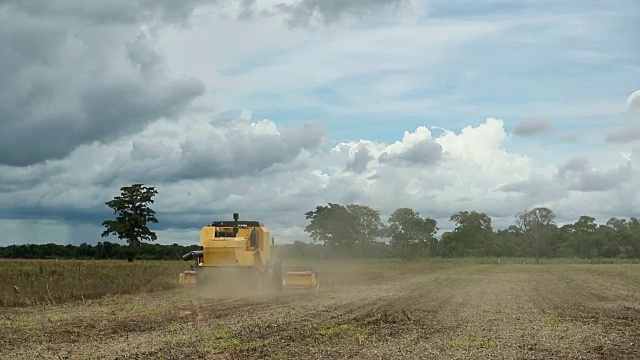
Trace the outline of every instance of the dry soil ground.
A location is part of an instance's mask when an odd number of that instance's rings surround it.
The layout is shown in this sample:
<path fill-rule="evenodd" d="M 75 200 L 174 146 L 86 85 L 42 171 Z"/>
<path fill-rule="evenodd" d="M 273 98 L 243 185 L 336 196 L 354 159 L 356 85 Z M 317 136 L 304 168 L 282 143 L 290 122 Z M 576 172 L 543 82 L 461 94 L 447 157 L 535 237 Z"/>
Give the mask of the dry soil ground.
<path fill-rule="evenodd" d="M 207 295 L 192 289 L 115 297 L 64 305 L 0 309 L 0 359 L 17 359 L 65 358 L 74 359 L 255 359 L 640 359 L 640 265 L 583 265 L 451 264 L 446 266 L 412 266 L 409 270 L 349 281 L 348 267 L 336 268 L 322 279 L 325 284 L 318 293 L 288 292 L 277 294 L 230 297 Z"/>

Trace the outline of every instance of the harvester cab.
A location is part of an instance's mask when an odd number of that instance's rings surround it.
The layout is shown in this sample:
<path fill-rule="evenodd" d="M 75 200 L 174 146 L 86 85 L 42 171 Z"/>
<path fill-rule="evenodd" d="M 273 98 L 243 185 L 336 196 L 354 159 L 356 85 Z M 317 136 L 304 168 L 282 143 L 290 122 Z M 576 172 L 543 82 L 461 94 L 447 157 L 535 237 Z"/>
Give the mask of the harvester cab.
<path fill-rule="evenodd" d="M 242 283 L 251 288 L 265 289 L 267 287 L 278 289 L 310 289 L 317 290 L 319 286 L 318 274 L 311 268 L 290 268 L 274 264 L 271 255 L 271 248 L 274 243 L 274 239 L 270 237 L 270 230 L 259 221 L 240 221 L 238 213 L 233 213 L 233 221 L 215 221 L 201 229 L 200 236 L 200 242 L 202 250 L 192 251 L 182 256 L 185 261 L 196 260 L 190 269 L 182 272 L 178 278 L 181 285 L 222 287 L 222 282 L 226 281 L 236 284 Z"/>

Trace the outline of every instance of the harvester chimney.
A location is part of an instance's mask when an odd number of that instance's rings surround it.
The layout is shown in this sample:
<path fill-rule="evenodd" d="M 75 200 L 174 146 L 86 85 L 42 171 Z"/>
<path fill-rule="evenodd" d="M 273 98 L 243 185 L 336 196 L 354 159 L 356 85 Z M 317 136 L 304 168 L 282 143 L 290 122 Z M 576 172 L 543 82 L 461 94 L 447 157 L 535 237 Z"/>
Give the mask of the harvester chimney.
<path fill-rule="evenodd" d="M 233 213 L 234 222 L 233 235 L 235 237 L 236 237 L 238 232 L 239 232 L 239 228 L 238 224 L 239 214 L 237 213 Z"/>

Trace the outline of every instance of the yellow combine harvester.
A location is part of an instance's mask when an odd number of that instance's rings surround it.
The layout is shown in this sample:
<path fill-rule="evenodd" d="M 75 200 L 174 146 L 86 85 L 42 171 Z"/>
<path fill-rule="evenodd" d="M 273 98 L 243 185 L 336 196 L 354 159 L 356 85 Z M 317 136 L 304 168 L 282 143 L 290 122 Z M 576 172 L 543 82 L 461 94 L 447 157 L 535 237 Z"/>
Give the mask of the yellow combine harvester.
<path fill-rule="evenodd" d="M 272 263 L 271 248 L 274 243 L 268 228 L 258 221 L 239 221 L 238 213 L 233 213 L 234 221 L 215 221 L 210 225 L 204 226 L 201 231 L 200 238 L 202 250 L 189 252 L 182 257 L 184 261 L 195 260 L 195 264 L 180 274 L 179 279 L 180 284 L 185 285 L 215 286 L 224 281 L 233 283 L 249 289 L 310 289 L 317 290 L 319 286 L 318 274 L 309 267 L 287 267 Z"/>

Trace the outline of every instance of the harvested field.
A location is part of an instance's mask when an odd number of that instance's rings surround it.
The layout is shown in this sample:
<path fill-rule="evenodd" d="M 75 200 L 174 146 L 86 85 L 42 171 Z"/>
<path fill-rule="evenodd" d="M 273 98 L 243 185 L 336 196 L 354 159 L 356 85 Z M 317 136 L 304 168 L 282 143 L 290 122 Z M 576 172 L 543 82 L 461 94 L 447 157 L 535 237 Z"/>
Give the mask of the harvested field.
<path fill-rule="evenodd" d="M 233 297 L 207 294 L 194 289 L 181 289 L 113 296 L 73 303 L 0 309 L 0 358 L 23 359 L 46 358 L 99 359 L 400 359 L 640 359 L 640 265 L 532 264 L 478 264 L 457 261 L 406 264 L 394 261 L 360 261 L 351 263 L 319 262 L 313 265 L 320 270 L 323 285 L 318 293 L 290 292 Z"/>

